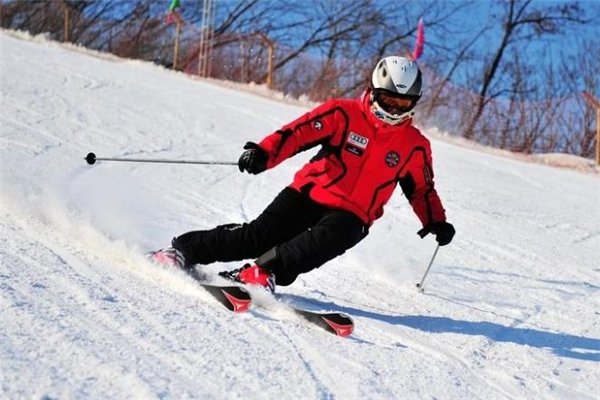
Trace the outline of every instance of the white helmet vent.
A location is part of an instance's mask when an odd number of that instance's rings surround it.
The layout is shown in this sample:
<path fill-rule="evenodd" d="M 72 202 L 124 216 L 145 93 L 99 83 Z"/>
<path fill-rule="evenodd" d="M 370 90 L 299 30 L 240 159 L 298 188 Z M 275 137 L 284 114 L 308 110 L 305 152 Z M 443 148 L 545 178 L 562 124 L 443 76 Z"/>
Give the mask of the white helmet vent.
<path fill-rule="evenodd" d="M 415 62 L 403 57 L 391 56 L 383 59 L 379 62 L 373 72 L 372 79 L 373 88 L 378 89 L 384 89 L 396 94 L 402 95 L 417 96 L 421 96 L 421 72 Z"/>

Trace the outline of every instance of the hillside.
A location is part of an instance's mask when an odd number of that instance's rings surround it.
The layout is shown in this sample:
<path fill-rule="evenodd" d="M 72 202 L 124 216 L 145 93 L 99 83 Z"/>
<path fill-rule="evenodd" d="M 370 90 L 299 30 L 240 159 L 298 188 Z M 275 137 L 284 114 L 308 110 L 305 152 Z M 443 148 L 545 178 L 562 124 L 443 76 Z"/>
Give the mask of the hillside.
<path fill-rule="evenodd" d="M 307 110 L 301 107 L 189 77 L 144 63 L 97 56 L 38 39 L 16 38 L 0 32 L 1 107 L 0 116 L 1 199 L 0 342 L 0 397 L 4 399 L 42 398 L 255 399 L 513 399 L 518 398 L 597 399 L 600 387 L 600 180 L 597 175 L 525 162 L 432 139 L 436 183 L 450 220 L 458 230 L 454 243 L 440 250 L 422 295 L 415 290 L 436 245 L 431 236 L 421 241 L 415 233 L 421 226 L 399 190 L 367 238 L 351 251 L 279 291 L 279 300 L 311 309 L 345 311 L 358 325 L 352 338 L 341 339 L 304 324 L 268 295 L 260 296 L 259 305 L 243 316 L 229 313 L 185 276 L 149 265 L 142 254 L 168 244 L 173 236 L 186 231 L 253 219 L 292 178 L 293 174 L 313 153 L 287 161 L 276 169 L 257 176 L 241 175 L 236 167 L 114 163 L 85 164 L 83 158 L 90 150 L 100 156 L 236 161 L 244 142 L 259 139 Z M 207 266 L 211 272 L 238 266 L 239 262 Z"/>

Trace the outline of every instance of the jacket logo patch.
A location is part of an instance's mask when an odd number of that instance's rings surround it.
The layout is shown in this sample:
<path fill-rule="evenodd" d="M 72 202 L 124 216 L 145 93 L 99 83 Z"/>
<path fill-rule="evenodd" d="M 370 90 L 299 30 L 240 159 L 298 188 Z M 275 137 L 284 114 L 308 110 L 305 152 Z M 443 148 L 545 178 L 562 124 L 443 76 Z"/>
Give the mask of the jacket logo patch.
<path fill-rule="evenodd" d="M 348 144 L 345 146 L 345 150 L 349 151 L 351 153 L 356 155 L 360 157 L 363 155 L 364 151 L 364 150 L 350 144 Z"/>
<path fill-rule="evenodd" d="M 400 157 L 398 153 L 394 151 L 391 151 L 386 154 L 385 161 L 387 166 L 392 168 L 396 167 L 399 163 L 400 161 Z"/>
<path fill-rule="evenodd" d="M 317 130 L 321 130 L 323 128 L 323 124 L 320 120 L 316 120 L 314 123 L 314 128 Z"/>
<path fill-rule="evenodd" d="M 348 143 L 361 149 L 366 149 L 368 143 L 368 139 L 355 133 L 351 132 L 348 138 Z"/>

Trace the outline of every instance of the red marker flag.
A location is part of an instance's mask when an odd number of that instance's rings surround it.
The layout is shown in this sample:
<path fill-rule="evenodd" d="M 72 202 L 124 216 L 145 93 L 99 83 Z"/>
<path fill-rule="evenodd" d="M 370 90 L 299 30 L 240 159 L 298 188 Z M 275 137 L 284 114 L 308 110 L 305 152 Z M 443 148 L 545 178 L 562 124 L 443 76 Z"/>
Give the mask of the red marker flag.
<path fill-rule="evenodd" d="M 424 25 L 423 18 L 421 17 L 418 23 L 417 32 L 417 36 L 415 45 L 412 56 L 413 59 L 416 60 L 423 54 L 424 44 Z"/>
<path fill-rule="evenodd" d="M 180 0 L 172 0 L 172 1 L 169 7 L 168 13 L 165 18 L 165 23 L 168 24 L 175 22 L 181 23 L 181 17 L 178 12 L 177 10 L 180 6 Z"/>

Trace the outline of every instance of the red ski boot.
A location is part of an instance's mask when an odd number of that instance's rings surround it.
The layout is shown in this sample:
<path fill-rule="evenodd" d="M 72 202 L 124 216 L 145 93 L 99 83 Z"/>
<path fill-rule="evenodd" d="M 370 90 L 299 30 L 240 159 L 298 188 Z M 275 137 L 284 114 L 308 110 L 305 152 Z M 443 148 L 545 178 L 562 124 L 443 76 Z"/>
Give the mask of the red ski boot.
<path fill-rule="evenodd" d="M 219 273 L 219 275 L 227 279 L 228 279 L 245 284 L 250 285 L 260 286 L 273 293 L 275 292 L 275 275 L 267 270 L 255 264 L 246 264 L 241 268 L 230 271 L 224 271 Z"/>
<path fill-rule="evenodd" d="M 148 253 L 146 256 L 155 264 L 163 266 L 169 268 L 186 269 L 185 257 L 183 255 L 180 251 L 172 247 L 162 249 Z"/>

